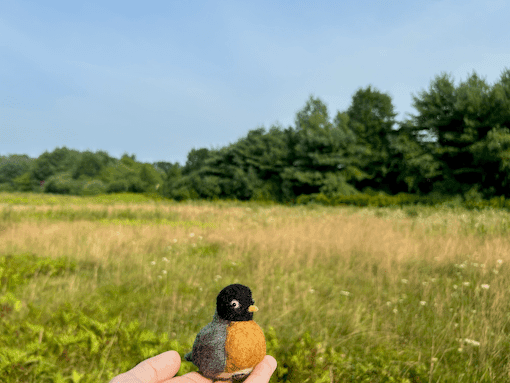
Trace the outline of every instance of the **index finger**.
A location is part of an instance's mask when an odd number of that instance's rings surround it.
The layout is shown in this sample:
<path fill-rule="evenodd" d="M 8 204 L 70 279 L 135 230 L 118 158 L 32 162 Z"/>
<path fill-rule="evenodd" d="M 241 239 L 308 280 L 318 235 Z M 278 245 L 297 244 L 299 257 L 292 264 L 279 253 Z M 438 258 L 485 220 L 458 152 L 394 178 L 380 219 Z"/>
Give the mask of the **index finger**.
<path fill-rule="evenodd" d="M 124 382 L 135 379 L 139 382 L 156 383 L 161 382 L 174 376 L 179 371 L 181 360 L 179 354 L 175 351 L 171 350 L 148 359 L 140 363 L 132 369 L 127 372 L 116 377 L 109 382 L 111 383 L 120 382 Z"/>

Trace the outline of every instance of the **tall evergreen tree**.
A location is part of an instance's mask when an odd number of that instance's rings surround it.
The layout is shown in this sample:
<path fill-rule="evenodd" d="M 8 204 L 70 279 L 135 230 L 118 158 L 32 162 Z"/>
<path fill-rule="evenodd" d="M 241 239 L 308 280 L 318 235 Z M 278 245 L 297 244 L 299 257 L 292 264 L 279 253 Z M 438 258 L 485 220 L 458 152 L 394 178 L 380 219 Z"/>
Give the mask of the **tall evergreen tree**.
<path fill-rule="evenodd" d="M 289 158 L 292 162 L 284 169 L 281 175 L 283 180 L 282 185 L 283 192 L 288 200 L 302 194 L 309 194 L 322 192 L 328 194 L 352 194 L 357 192 L 347 181 L 344 174 L 353 169 L 346 168 L 351 165 L 347 154 L 347 148 L 353 140 L 352 134 L 342 124 L 346 118 L 336 116 L 335 125 L 331 122 L 326 105 L 318 98 L 311 96 L 304 106 L 296 115 L 296 128 L 294 132 L 291 130 L 287 132 L 288 141 L 291 146 L 289 150 Z"/>
<path fill-rule="evenodd" d="M 497 151 L 486 149 L 492 144 L 501 146 L 506 140 L 506 128 L 510 127 L 510 114 L 508 110 L 510 90 L 510 70 L 503 73 L 500 83 L 491 89 L 484 80 L 479 78 L 475 72 L 456 88 L 447 73 L 436 77 L 427 91 L 422 91 L 417 97 L 413 96 L 413 105 L 420 114 L 413 117 L 413 122 L 422 146 L 427 148 L 436 161 L 440 163 L 440 177 L 436 177 L 435 189 L 445 194 L 463 194 L 474 188 L 493 191 L 485 194 L 488 198 L 496 189 L 501 190 L 501 177 L 488 174 L 504 171 L 504 158 L 506 150 Z M 426 136 L 433 137 L 434 142 L 426 142 Z M 499 187 L 489 185 L 499 179 Z M 508 178 L 507 172 L 502 178 Z"/>
<path fill-rule="evenodd" d="M 391 185 L 386 184 L 387 180 L 385 179 L 390 167 L 390 136 L 394 133 L 393 128 L 396 122 L 395 118 L 397 114 L 394 110 L 390 96 L 368 86 L 367 88 L 358 90 L 353 96 L 351 106 L 347 109 L 347 114 L 349 118 L 349 126 L 356 138 L 356 145 L 362 149 L 358 155 L 361 170 L 368 175 L 368 177 L 355 183 L 358 190 L 368 186 L 374 189 L 381 189 L 387 191 L 391 191 Z"/>

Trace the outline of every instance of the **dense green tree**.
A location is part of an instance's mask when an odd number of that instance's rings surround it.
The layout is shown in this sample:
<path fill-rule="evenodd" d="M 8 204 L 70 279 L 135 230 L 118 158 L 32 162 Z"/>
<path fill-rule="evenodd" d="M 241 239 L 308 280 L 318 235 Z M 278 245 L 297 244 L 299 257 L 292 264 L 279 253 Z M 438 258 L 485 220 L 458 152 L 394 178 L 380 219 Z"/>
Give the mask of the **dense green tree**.
<path fill-rule="evenodd" d="M 242 167 L 242 160 L 236 155 L 235 144 L 232 144 L 211 154 L 204 162 L 201 168 L 193 173 L 193 177 L 189 178 L 189 183 L 192 188 L 197 191 L 200 196 L 205 196 L 202 198 L 229 198 L 246 199 L 249 192 L 248 188 Z M 207 180 L 207 186 L 200 185 L 200 180 Z M 214 181 L 217 187 L 211 187 Z"/>
<path fill-rule="evenodd" d="M 139 177 L 142 183 L 143 187 L 145 191 L 156 190 L 156 185 L 161 185 L 163 181 L 163 178 L 159 172 L 150 164 L 145 163 L 139 165 L 140 169 L 139 173 Z"/>
<path fill-rule="evenodd" d="M 2 157 L 2 160 L 0 162 L 0 184 L 8 184 L 14 187 L 14 179 L 22 175 L 28 171 L 33 161 L 26 155 L 10 155 L 7 157 Z"/>
<path fill-rule="evenodd" d="M 154 168 L 162 173 L 162 174 L 167 175 L 172 167 L 175 165 L 169 162 L 160 161 L 162 162 L 157 162 L 153 163 Z M 177 165 L 179 164 L 177 163 L 176 163 Z"/>
<path fill-rule="evenodd" d="M 387 184 L 386 177 L 390 169 L 391 156 L 390 137 L 394 134 L 393 127 L 396 122 L 393 104 L 390 96 L 368 86 L 364 89 L 360 89 L 353 95 L 351 104 L 346 113 L 349 118 L 348 122 L 350 130 L 354 133 L 357 150 L 356 158 L 358 163 L 358 168 L 367 176 L 353 184 L 360 190 L 366 187 L 391 192 L 392 186 Z"/>
<path fill-rule="evenodd" d="M 277 199 L 280 192 L 280 183 L 279 172 L 283 168 L 286 151 L 286 144 L 284 140 L 284 134 L 278 126 L 273 126 L 267 135 L 264 128 L 260 128 L 250 131 L 247 136 L 230 145 L 219 150 L 211 151 L 202 150 L 190 152 L 186 166 L 187 172 L 180 183 L 191 190 L 195 190 L 197 194 L 206 198 L 235 198 L 241 200 L 246 200 L 251 198 L 264 199 Z M 207 188 L 199 183 L 199 179 L 208 185 Z M 212 186 L 215 181 L 219 189 Z"/>
<path fill-rule="evenodd" d="M 488 199 L 494 196 L 498 196 L 503 195 L 508 198 L 510 197 L 510 129 L 497 126 L 490 130 L 485 138 L 471 146 L 471 151 L 474 157 L 473 164 L 481 170 L 481 182 L 475 186 L 481 191 L 482 196 Z"/>
<path fill-rule="evenodd" d="M 17 177 L 13 181 L 14 189 L 17 191 L 28 192 L 32 191 L 33 192 L 40 192 L 41 190 L 40 184 L 34 179 L 30 170 Z"/>
<path fill-rule="evenodd" d="M 184 199 L 185 194 L 182 190 L 183 185 L 178 183 L 182 180 L 182 168 L 178 162 L 174 164 L 170 163 L 166 163 L 162 166 L 160 166 L 161 169 L 165 169 L 166 176 L 164 177 L 162 188 L 158 190 L 161 194 L 167 198 L 171 198 L 179 200 Z M 178 192 L 176 191 L 180 188 L 182 189 Z M 189 199 L 189 192 L 187 197 Z"/>
<path fill-rule="evenodd" d="M 390 135 L 390 150 L 391 156 L 388 175 L 387 173 L 386 178 L 387 184 L 390 185 L 392 194 L 403 192 L 426 194 L 432 190 L 432 184 L 442 176 L 440 162 L 436 160 L 429 149 L 424 145 L 420 145 L 416 137 L 416 131 L 414 126 L 408 121 L 401 123 L 401 128 L 394 134 Z"/>
<path fill-rule="evenodd" d="M 503 128 L 510 127 L 510 113 L 508 109 L 510 102 L 510 71 L 506 70 L 501 77 L 501 81 L 492 88 L 474 73 L 456 88 L 448 74 L 437 75 L 428 92 L 422 91 L 417 97 L 413 96 L 413 105 L 420 114 L 413 117 L 414 131 L 423 148 L 427 148 L 429 152 L 440 165 L 439 171 L 441 175 L 434 180 L 434 189 L 444 194 L 463 194 L 472 189 L 491 190 L 487 197 L 497 190 L 502 191 L 509 174 L 504 165 L 506 149 L 496 151 L 488 148 L 499 144 L 501 149 L 507 133 Z M 434 142 L 427 142 L 427 137 L 432 137 Z M 500 185 L 493 185 L 494 181 Z M 494 129 L 494 133 L 489 134 Z"/>
<path fill-rule="evenodd" d="M 334 124 L 330 120 L 329 114 L 326 105 L 318 98 L 311 96 L 304 106 L 296 115 L 296 129 L 287 131 L 289 150 L 288 158 L 289 162 L 282 172 L 282 190 L 286 199 L 292 199 L 302 194 L 322 193 L 331 194 L 352 194 L 358 191 L 346 182 L 348 177 L 363 176 L 354 162 L 349 157 L 348 152 L 357 149 L 350 146 L 354 143 L 354 137 L 345 124 L 348 120 L 347 116 L 340 114 L 336 116 Z"/>
<path fill-rule="evenodd" d="M 52 152 L 50 153 L 46 151 L 38 157 L 35 161 L 32 172 L 33 177 L 38 181 L 43 181 L 52 175 L 64 172 L 68 172 L 73 169 L 78 160 L 80 153 L 75 150 L 70 150 L 65 147 L 57 148 Z"/>
<path fill-rule="evenodd" d="M 109 165 L 101 170 L 97 177 L 97 179 L 101 180 L 107 187 L 108 192 L 122 192 L 126 191 L 131 192 L 145 192 L 145 186 L 140 178 L 140 165 L 131 156 L 123 155 L 120 161 L 113 165 Z"/>
<path fill-rule="evenodd" d="M 83 176 L 90 178 L 92 178 L 96 176 L 104 166 L 104 160 L 100 157 L 89 151 L 85 151 L 87 152 L 81 153 L 80 158 L 75 166 L 72 177 L 75 179 L 78 179 Z"/>
<path fill-rule="evenodd" d="M 241 199 L 253 198 L 271 200 L 281 200 L 281 173 L 288 162 L 288 148 L 285 133 L 279 125 L 273 125 L 267 133 L 263 127 L 252 130 L 248 132 L 247 136 L 238 140 L 235 144 L 231 146 L 229 153 L 225 153 L 225 161 L 236 164 L 241 171 L 232 169 L 224 174 L 229 174 L 228 178 L 233 182 L 224 182 L 224 194 L 228 194 L 230 190 L 236 190 L 236 198 Z"/>
<path fill-rule="evenodd" d="M 198 170 L 203 166 L 206 159 L 212 155 L 214 151 L 210 151 L 210 150 L 206 148 L 196 149 L 193 148 L 188 154 L 186 163 L 182 171 L 183 174 L 186 175 Z"/>

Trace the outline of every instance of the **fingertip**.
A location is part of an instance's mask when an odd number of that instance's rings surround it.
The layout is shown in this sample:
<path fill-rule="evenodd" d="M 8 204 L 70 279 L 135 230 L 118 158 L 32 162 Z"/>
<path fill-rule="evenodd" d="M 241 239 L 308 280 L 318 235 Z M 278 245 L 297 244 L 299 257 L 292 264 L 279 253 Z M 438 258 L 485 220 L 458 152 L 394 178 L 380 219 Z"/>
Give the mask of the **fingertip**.
<path fill-rule="evenodd" d="M 267 354 L 262 361 L 258 364 L 245 382 L 246 383 L 255 383 L 268 382 L 270 378 L 274 372 L 277 366 L 277 362 L 275 358 Z"/>
<path fill-rule="evenodd" d="M 263 360 L 262 362 L 264 362 L 268 364 L 271 368 L 272 372 L 274 372 L 277 367 L 277 363 L 276 359 L 272 356 L 270 355 L 266 355 Z"/>
<path fill-rule="evenodd" d="M 168 351 L 170 357 L 175 361 L 178 361 L 180 366 L 180 364 L 182 360 L 180 354 L 178 352 L 174 350 L 169 350 L 171 351 Z M 171 353 L 172 355 L 171 357 L 170 355 Z"/>
<path fill-rule="evenodd" d="M 180 368 L 181 360 L 179 353 L 174 350 L 170 350 L 146 360 L 145 363 L 152 367 L 158 379 L 168 379 L 173 377 L 177 373 Z"/>

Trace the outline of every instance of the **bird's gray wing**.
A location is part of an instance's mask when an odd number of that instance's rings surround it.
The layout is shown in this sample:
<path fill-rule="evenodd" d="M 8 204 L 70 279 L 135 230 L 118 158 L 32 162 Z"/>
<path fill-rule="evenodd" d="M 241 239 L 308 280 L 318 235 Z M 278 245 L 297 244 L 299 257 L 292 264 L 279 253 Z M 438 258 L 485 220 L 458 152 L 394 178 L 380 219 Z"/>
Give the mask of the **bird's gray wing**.
<path fill-rule="evenodd" d="M 207 377 L 212 377 L 224 371 L 226 363 L 225 340 L 226 342 L 227 331 L 226 331 L 228 324 L 223 321 L 214 321 L 205 326 L 198 334 L 194 343 L 191 357 L 192 361 L 199 369 L 202 374 Z"/>

